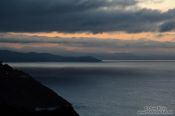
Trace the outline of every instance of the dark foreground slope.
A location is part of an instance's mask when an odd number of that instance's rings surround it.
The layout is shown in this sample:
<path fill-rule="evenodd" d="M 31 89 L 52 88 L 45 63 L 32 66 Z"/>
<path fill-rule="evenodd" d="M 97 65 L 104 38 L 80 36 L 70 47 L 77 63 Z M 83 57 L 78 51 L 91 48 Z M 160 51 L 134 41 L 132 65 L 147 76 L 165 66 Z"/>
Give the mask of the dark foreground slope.
<path fill-rule="evenodd" d="M 22 116 L 78 116 L 78 115 L 74 110 L 71 104 L 58 95 L 54 92 L 48 88 L 42 85 L 31 77 L 31 76 L 21 71 L 16 70 L 5 64 L 0 63 L 0 115 L 3 116 L 9 115 Z"/>

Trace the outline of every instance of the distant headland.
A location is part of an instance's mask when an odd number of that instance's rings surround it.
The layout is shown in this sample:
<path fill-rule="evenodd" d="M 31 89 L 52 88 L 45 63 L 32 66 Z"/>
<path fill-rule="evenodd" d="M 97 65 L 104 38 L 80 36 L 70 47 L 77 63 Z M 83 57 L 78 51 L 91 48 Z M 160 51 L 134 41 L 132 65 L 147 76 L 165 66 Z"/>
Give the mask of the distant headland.
<path fill-rule="evenodd" d="M 30 52 L 26 53 L 18 52 L 6 50 L 0 50 L 0 59 L 4 61 L 5 62 L 101 62 L 101 60 L 93 57 L 91 56 L 82 56 L 78 57 L 66 56 L 52 55 L 54 54 L 44 53 Z"/>

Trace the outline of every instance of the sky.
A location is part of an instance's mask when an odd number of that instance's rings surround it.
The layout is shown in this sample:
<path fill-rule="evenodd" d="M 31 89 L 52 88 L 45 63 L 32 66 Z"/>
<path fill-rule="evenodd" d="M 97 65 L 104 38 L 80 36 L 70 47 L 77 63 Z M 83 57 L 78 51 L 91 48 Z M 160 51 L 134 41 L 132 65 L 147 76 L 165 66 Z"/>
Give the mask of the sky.
<path fill-rule="evenodd" d="M 94 54 L 101 54 L 105 53 L 109 54 L 120 53 L 144 53 L 157 54 L 161 53 L 170 54 L 175 54 L 175 0 L 0 0 L 0 49 L 7 49 L 26 52 L 31 51 L 55 53 L 56 54 Z"/>

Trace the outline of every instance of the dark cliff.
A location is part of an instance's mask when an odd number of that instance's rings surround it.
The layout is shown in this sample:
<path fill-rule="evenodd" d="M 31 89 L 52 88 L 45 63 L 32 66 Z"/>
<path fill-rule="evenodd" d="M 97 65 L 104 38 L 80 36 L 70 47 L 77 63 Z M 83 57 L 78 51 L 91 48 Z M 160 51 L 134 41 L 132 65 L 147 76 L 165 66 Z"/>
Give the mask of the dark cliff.
<path fill-rule="evenodd" d="M 44 86 L 35 80 L 29 75 L 21 71 L 14 69 L 8 65 L 0 63 L 0 115 L 4 114 L 4 116 L 7 115 L 13 115 L 40 116 L 79 116 L 74 110 L 72 106 L 69 102 L 65 100 L 50 89 Z"/>

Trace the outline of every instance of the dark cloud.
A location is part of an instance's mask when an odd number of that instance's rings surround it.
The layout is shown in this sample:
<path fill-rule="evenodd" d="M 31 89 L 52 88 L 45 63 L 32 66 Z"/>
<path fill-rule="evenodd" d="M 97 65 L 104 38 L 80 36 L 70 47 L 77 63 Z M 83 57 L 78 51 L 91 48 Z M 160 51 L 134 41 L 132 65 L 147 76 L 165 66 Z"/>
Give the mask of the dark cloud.
<path fill-rule="evenodd" d="M 130 5 L 134 5 L 136 2 L 133 0 L 36 0 L 12 0 L 14 1 L 8 0 L 2 0 L 1 3 L 1 11 L 0 13 L 6 15 L 17 15 L 21 14 L 26 15 L 30 14 L 31 15 L 35 15 L 33 14 L 40 15 L 52 14 L 56 13 L 61 14 L 69 13 L 86 11 L 96 9 L 103 7 L 121 6 L 125 7 Z"/>
<path fill-rule="evenodd" d="M 173 10 L 172 12 L 161 13 L 160 11 L 144 9 L 136 10 L 134 6 L 137 2 L 134 0 L 0 0 L 0 31 L 3 32 L 48 32 L 52 31 L 67 32 L 94 32 L 94 33 L 98 32 L 119 31 L 131 32 L 154 31 L 158 31 L 161 22 L 166 21 L 175 17 Z"/>
<path fill-rule="evenodd" d="M 162 24 L 160 30 L 162 32 L 166 32 L 175 30 L 175 20 L 173 21 L 169 21 Z"/>
<path fill-rule="evenodd" d="M 173 31 L 175 28 L 175 17 L 171 18 L 170 18 L 166 20 L 161 24 L 159 32 L 160 30 L 160 32 L 164 32 Z M 175 9 L 170 9 L 172 10 L 169 10 L 166 14 L 171 17 L 171 16 L 175 16 Z"/>

